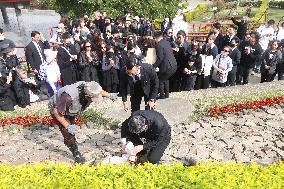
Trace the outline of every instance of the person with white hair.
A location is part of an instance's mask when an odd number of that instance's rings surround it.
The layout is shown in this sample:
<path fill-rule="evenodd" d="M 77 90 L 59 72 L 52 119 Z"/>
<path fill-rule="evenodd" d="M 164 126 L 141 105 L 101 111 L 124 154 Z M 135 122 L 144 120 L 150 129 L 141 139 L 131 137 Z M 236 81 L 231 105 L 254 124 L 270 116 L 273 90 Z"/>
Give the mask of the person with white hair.
<path fill-rule="evenodd" d="M 117 94 L 113 93 L 109 93 L 103 90 L 102 88 L 97 82 L 93 81 L 89 82 L 80 81 L 73 84 L 64 86 L 65 87 L 60 88 L 54 96 L 50 98 L 48 106 L 52 117 L 55 121 L 59 128 L 62 134 L 64 139 L 64 143 L 69 149 L 71 151 L 76 163 L 85 163 L 86 161 L 79 151 L 77 143 L 75 136 L 78 127 L 75 123 L 75 117 L 81 114 L 92 102 L 96 102 L 100 100 L 104 97 L 111 98 L 109 99 L 114 100 L 117 98 Z"/>

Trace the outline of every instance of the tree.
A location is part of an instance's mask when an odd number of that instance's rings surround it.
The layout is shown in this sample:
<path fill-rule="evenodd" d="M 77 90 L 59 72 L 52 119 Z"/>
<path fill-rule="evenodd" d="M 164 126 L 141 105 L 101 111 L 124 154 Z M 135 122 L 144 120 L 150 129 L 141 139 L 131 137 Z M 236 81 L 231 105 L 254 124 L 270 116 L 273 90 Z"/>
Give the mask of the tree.
<path fill-rule="evenodd" d="M 183 8 L 182 6 L 179 6 L 181 2 L 180 0 L 170 0 L 172 1 L 164 0 L 143 0 L 145 1 L 137 0 L 124 0 L 123 2 L 115 0 L 56 0 L 49 0 L 54 2 L 55 8 L 62 14 L 67 14 L 72 17 L 80 17 L 86 14 L 90 15 L 97 10 L 102 10 L 107 12 L 110 16 L 115 17 L 121 14 L 126 8 L 132 11 L 136 15 L 142 14 L 150 18 L 162 18 L 165 14 L 169 14 L 174 15 L 178 9 Z"/>

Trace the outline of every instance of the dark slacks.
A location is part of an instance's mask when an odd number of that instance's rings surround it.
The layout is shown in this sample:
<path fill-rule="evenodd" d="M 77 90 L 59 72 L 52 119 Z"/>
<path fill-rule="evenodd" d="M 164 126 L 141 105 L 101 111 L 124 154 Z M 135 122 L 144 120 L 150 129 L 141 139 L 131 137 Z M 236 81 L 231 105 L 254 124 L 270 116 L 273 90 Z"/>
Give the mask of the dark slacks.
<path fill-rule="evenodd" d="M 269 70 L 262 70 L 261 75 L 261 83 L 265 82 L 269 82 L 273 81 L 276 74 L 272 73 L 269 73 Z"/>
<path fill-rule="evenodd" d="M 158 98 L 162 99 L 165 98 L 169 98 L 169 80 L 159 80 L 159 89 L 160 97 Z"/>
<path fill-rule="evenodd" d="M 249 80 L 249 76 L 252 70 L 252 68 L 248 68 L 240 66 L 238 68 L 238 73 L 237 71 L 238 75 L 237 78 L 238 78 L 237 83 L 238 85 L 242 84 L 242 80 L 243 82 L 243 84 L 248 84 Z"/>
<path fill-rule="evenodd" d="M 237 70 L 237 66 L 233 66 L 232 70 L 228 73 L 227 80 L 227 85 L 230 86 L 235 86 L 236 84 L 236 78 Z"/>
<path fill-rule="evenodd" d="M 76 143 L 76 140 L 75 135 L 70 134 L 64 126 L 58 121 L 57 120 L 54 115 L 51 114 L 52 117 L 55 121 L 57 125 L 58 125 L 61 132 L 63 136 L 64 140 L 64 144 L 67 146 L 69 146 Z M 71 116 L 64 116 L 71 124 L 75 124 L 75 117 Z"/>
<path fill-rule="evenodd" d="M 198 75 L 196 79 L 195 86 L 195 90 L 204 89 L 205 89 L 209 88 L 210 78 L 210 76 L 204 76 L 204 74 L 200 74 L 202 75 Z"/>

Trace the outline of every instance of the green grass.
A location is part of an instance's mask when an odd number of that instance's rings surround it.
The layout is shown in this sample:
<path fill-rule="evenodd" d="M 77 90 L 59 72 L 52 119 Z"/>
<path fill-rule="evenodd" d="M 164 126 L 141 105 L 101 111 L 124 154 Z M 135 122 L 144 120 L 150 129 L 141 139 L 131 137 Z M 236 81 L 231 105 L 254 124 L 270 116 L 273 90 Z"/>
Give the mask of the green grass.
<path fill-rule="evenodd" d="M 227 18 L 233 16 L 233 14 L 235 11 L 239 14 L 237 15 L 245 15 L 247 8 L 245 7 L 239 7 L 235 10 L 236 9 L 225 9 L 221 11 L 216 14 L 216 18 Z M 284 15 L 283 13 L 284 11 L 283 9 L 271 8 L 269 8 L 268 15 L 267 14 L 268 18 L 266 19 L 274 19 L 276 22 L 277 23 Z M 213 12 L 206 12 L 204 15 L 200 16 L 200 18 L 196 20 L 202 22 L 207 22 L 214 19 L 214 17 Z M 252 17 L 256 13 L 258 8 L 252 8 Z"/>

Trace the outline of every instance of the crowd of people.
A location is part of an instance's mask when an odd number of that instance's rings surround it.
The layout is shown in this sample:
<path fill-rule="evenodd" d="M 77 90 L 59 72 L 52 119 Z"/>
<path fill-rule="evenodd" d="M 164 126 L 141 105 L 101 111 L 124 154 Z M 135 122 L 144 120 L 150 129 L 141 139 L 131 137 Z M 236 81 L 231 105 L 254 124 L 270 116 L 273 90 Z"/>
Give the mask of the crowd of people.
<path fill-rule="evenodd" d="M 135 156 L 150 151 L 147 156 L 148 160 L 153 163 L 158 163 L 170 140 L 170 128 L 165 118 L 160 114 L 154 111 L 157 99 L 169 98 L 169 92 L 187 91 L 238 85 L 249 83 L 249 77 L 252 72 L 261 72 L 261 82 L 272 82 L 277 74 L 279 80 L 284 80 L 284 61 L 282 57 L 284 50 L 284 22 L 275 33 L 273 20 L 269 20 L 266 25 L 261 26 L 255 31 L 248 32 L 248 18 L 244 17 L 239 21 L 232 17 L 233 24 L 228 27 L 225 35 L 223 36 L 220 23 L 214 23 L 205 42 L 187 39 L 188 28 L 182 11 L 178 11 L 173 20 L 167 14 L 160 28 L 154 28 L 154 21 L 147 19 L 142 15 L 132 17 L 130 11 L 126 10 L 122 16 L 112 19 L 104 12 L 96 11 L 91 18 L 87 16 L 80 19 L 71 20 L 67 17 L 62 18 L 55 32 L 49 41 L 38 31 L 32 31 L 31 36 L 31 42 L 25 47 L 26 65 L 20 63 L 16 55 L 14 42 L 6 38 L 2 29 L 0 29 L 0 110 L 5 111 L 12 111 L 16 105 L 27 110 L 32 102 L 49 99 L 49 108 L 52 116 L 56 121 L 64 138 L 64 143 L 71 150 L 76 162 L 81 163 L 86 161 L 79 151 L 75 136 L 76 128 L 75 117 L 88 107 L 90 103 L 102 96 L 115 100 L 118 94 L 122 97 L 124 111 L 132 111 L 132 116 L 123 123 L 122 132 L 122 143 L 125 149 L 127 140 L 133 142 L 133 152 Z M 140 105 L 143 97 L 145 102 L 145 111 L 140 111 Z M 127 98 L 130 93 L 131 108 L 129 108 Z M 149 141 L 144 143 L 139 139 L 145 138 Z"/>
<path fill-rule="evenodd" d="M 249 19 L 245 16 L 239 21 L 232 17 L 233 24 L 227 27 L 227 33 L 223 36 L 220 23 L 214 23 L 205 42 L 199 42 L 194 39 L 190 41 L 187 40 L 188 26 L 182 11 L 178 11 L 176 16 L 172 19 L 167 14 L 160 28 L 154 28 L 154 21 L 147 19 L 142 15 L 133 17 L 127 9 L 122 16 L 112 19 L 104 12 L 96 11 L 91 18 L 86 16 L 80 19 L 71 20 L 67 17 L 63 17 L 51 39 L 48 42 L 38 30 L 31 33 L 31 42 L 26 46 L 25 51 L 27 66 L 20 65 L 15 53 L 15 45 L 12 40 L 5 38 L 4 31 L 0 29 L 1 65 L 1 110 L 13 110 L 15 105 L 24 108 L 29 107 L 31 102 L 46 99 L 56 93 L 59 88 L 80 81 L 95 81 L 101 84 L 104 90 L 111 93 L 121 93 L 125 102 L 124 95 L 133 94 L 126 85 L 124 77 L 125 69 L 129 71 L 131 67 L 130 63 L 138 64 L 145 63 L 150 63 L 157 74 L 158 82 L 158 91 L 146 101 L 158 98 L 168 98 L 170 92 L 197 90 L 213 87 L 233 86 L 237 84 L 249 84 L 249 77 L 252 72 L 261 72 L 261 82 L 268 82 L 273 80 L 278 73 L 278 80 L 284 80 L 284 67 L 282 63 L 284 23 L 282 23 L 276 33 L 274 28 L 275 20 L 269 20 L 266 25 L 262 25 L 255 31 L 247 32 Z M 146 95 L 142 94 L 133 96 L 139 96 L 138 100 Z M 155 79 L 149 83 L 155 83 Z M 126 104 L 124 110 L 128 109 Z"/>

